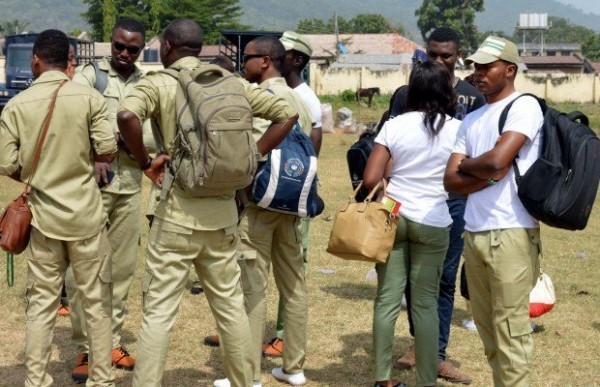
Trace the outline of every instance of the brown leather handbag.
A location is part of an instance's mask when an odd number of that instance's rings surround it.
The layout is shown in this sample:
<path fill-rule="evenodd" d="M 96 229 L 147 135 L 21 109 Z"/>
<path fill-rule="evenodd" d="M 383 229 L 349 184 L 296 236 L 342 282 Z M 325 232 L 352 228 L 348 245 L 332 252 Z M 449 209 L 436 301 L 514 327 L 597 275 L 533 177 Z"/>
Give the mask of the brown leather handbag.
<path fill-rule="evenodd" d="M 335 219 L 326 251 L 331 254 L 347 260 L 359 260 L 380 263 L 385 263 L 393 246 L 399 217 L 391 215 L 387 209 L 379 202 L 373 200 L 374 196 L 381 187 L 386 191 L 386 183 L 383 179 L 369 194 L 364 202 L 355 202 L 354 198 L 362 186 L 362 182 L 357 188 L 347 203 L 341 206 Z"/>
<path fill-rule="evenodd" d="M 7 252 L 14 254 L 19 254 L 23 252 L 29 243 L 31 229 L 32 213 L 28 201 L 28 196 L 30 192 L 30 183 L 37 167 L 41 151 L 46 138 L 57 96 L 59 90 L 66 81 L 62 80 L 53 95 L 49 110 L 44 121 L 42 132 L 36 150 L 30 174 L 23 192 L 7 206 L 0 218 L 0 247 Z"/>

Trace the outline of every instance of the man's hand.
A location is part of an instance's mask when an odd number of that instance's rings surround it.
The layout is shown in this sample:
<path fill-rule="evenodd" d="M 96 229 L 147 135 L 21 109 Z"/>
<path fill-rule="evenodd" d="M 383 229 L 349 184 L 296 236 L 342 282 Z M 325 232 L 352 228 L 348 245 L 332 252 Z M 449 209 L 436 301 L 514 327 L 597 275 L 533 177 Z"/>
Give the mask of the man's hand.
<path fill-rule="evenodd" d="M 162 187 L 162 183 L 164 178 L 165 170 L 165 165 L 171 158 L 167 155 L 160 155 L 152 160 L 150 167 L 143 171 L 145 175 L 157 185 L 157 186 Z"/>
<path fill-rule="evenodd" d="M 110 182 L 108 176 L 108 171 L 110 171 L 110 164 L 108 163 L 100 162 L 96 162 L 94 165 L 95 177 L 96 181 L 101 188 L 106 186 L 110 184 Z"/>

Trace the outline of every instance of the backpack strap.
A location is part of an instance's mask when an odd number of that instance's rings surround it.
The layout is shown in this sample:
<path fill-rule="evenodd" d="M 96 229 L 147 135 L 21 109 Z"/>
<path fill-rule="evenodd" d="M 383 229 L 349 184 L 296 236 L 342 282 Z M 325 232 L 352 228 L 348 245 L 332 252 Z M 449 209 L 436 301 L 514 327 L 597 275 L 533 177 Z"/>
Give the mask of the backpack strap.
<path fill-rule="evenodd" d="M 499 120 L 498 129 L 500 137 L 502 135 L 504 126 L 506 122 L 510 108 L 516 100 L 522 97 L 527 96 L 533 97 L 539 104 L 544 116 L 547 109 L 547 106 L 544 100 L 531 93 L 525 93 L 518 96 L 514 99 L 505 107 L 501 113 Z M 515 158 L 511 161 L 515 172 L 515 179 L 518 186 L 522 176 L 516 161 L 518 157 L 518 153 Z"/>
<path fill-rule="evenodd" d="M 589 127 L 589 120 L 587 116 L 583 113 L 579 111 L 574 111 L 566 115 L 568 118 L 573 121 L 578 121 L 582 124 Z"/>
<path fill-rule="evenodd" d="M 91 61 L 90 63 L 93 68 L 94 68 L 96 81 L 94 87 L 94 88 L 102 94 L 103 94 L 107 87 L 108 81 L 108 72 L 103 70 L 99 68 L 99 62 L 97 61 Z"/>

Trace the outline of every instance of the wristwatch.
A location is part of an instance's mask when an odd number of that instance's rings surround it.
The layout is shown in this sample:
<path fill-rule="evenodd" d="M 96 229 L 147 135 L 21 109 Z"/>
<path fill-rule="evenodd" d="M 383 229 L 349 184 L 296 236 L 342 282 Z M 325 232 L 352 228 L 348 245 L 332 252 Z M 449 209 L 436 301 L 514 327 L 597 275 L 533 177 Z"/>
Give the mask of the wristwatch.
<path fill-rule="evenodd" d="M 141 165 L 141 170 L 144 171 L 150 168 L 152 164 L 153 158 L 149 156 L 146 162 L 142 167 Z"/>

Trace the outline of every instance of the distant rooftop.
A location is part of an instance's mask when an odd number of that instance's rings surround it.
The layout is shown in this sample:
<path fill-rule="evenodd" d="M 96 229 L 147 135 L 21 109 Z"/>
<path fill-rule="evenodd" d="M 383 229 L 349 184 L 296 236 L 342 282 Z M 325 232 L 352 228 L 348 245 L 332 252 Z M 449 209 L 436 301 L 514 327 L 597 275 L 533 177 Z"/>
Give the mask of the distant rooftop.
<path fill-rule="evenodd" d="M 422 47 L 416 43 L 396 33 L 388 33 L 386 34 L 339 34 L 339 41 L 343 43 L 349 54 L 389 55 L 398 54 L 408 54 L 412 55 L 415 49 Z M 325 57 L 332 56 L 336 50 L 336 36 L 333 34 L 322 35 L 322 34 L 317 35 L 305 34 L 304 36 L 311 44 L 313 51 L 313 57 Z"/>

